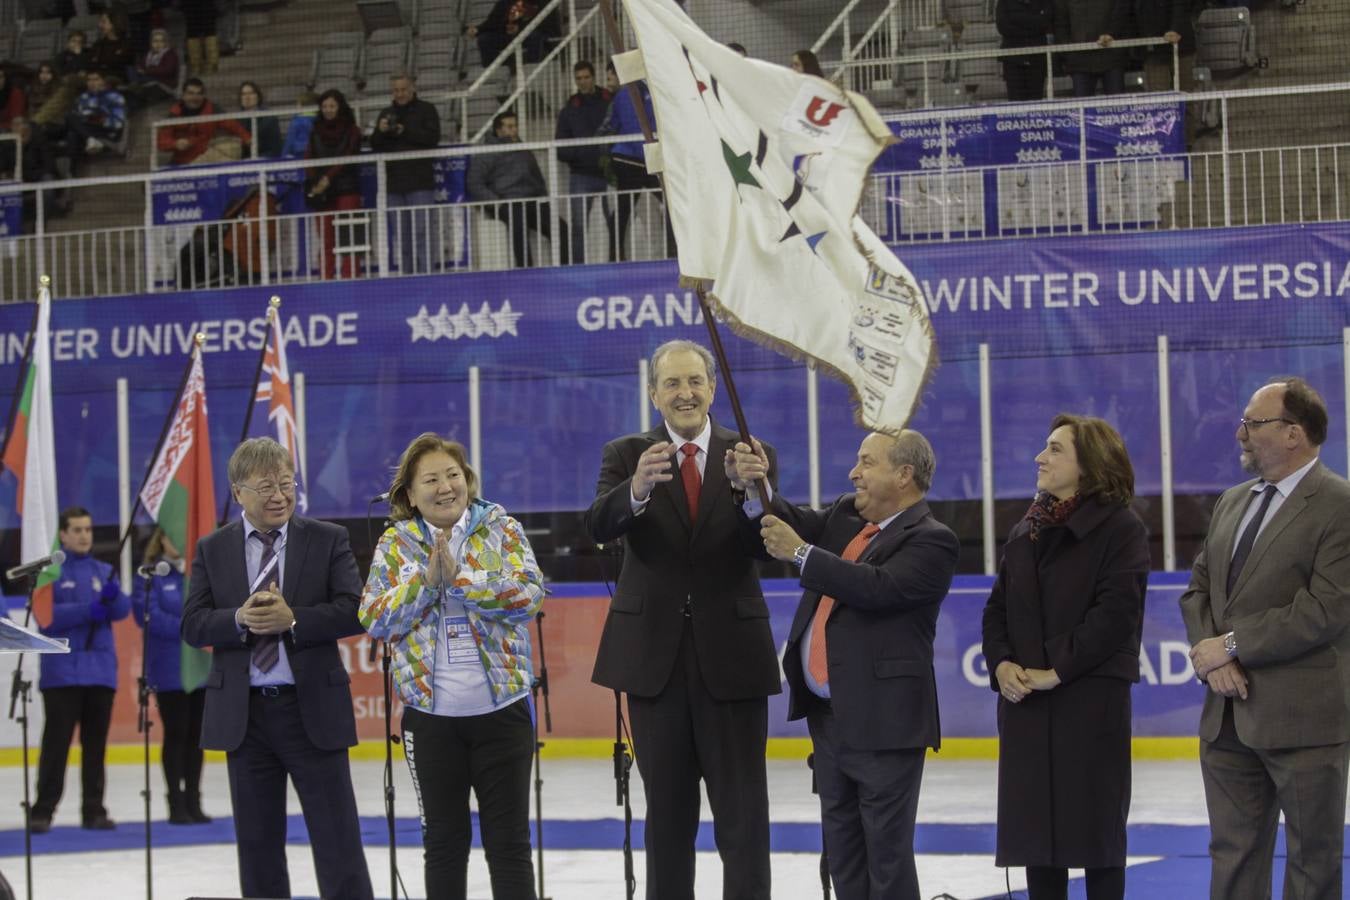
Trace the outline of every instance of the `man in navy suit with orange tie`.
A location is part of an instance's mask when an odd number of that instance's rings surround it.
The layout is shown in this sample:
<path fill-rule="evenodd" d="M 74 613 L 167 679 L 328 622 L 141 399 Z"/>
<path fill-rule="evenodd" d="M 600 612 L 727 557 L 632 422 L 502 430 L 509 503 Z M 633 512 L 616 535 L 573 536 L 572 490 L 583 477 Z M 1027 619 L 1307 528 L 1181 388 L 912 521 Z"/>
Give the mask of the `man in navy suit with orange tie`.
<path fill-rule="evenodd" d="M 243 516 L 198 542 L 184 608 L 182 636 L 189 645 L 212 648 L 212 667 L 207 679 L 201 747 L 226 751 L 243 896 L 250 897 L 291 897 L 285 850 L 287 778 L 295 785 L 309 834 L 321 896 L 328 900 L 369 900 L 373 894 L 363 851 L 347 751 L 357 741 L 349 683 L 336 640 L 363 632 L 356 615 L 362 585 L 345 528 L 294 515 L 296 487 L 290 453 L 270 437 L 244 441 L 231 456 L 227 474 Z"/>
<path fill-rule="evenodd" d="M 826 850 L 831 878 L 839 900 L 920 900 L 912 845 L 926 747 L 938 748 L 940 733 L 932 650 L 938 614 L 955 572 L 960 544 L 952 531 L 934 519 L 924 499 L 936 468 L 929 441 L 916 431 L 906 430 L 895 436 L 872 432 L 862 442 L 850 478 L 855 489 L 824 511 L 794 506 L 775 496 L 771 512 L 758 518 L 758 531 L 769 556 L 797 564 L 804 592 L 790 630 L 782 664 L 790 690 L 789 719 L 807 718 L 812 739 Z M 740 442 L 728 462 L 728 476 L 734 485 L 747 485 L 764 476 L 769 462 L 756 441 L 756 452 Z M 756 523 L 747 517 L 743 527 L 753 531 Z"/>

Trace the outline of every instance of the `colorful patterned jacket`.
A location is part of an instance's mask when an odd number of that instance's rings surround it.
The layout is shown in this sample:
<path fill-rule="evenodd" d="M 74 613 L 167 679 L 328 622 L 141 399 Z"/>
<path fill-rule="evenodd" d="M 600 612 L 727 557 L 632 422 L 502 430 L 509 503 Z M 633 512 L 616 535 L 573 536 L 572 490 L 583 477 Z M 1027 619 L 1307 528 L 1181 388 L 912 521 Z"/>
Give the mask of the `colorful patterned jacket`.
<path fill-rule="evenodd" d="M 495 704 L 529 689 L 533 682 L 531 647 L 528 625 L 543 603 L 543 577 L 521 525 L 496 504 L 478 498 L 470 504 L 467 535 L 461 554 L 461 568 L 450 591 L 463 602 Z M 443 589 L 422 583 L 432 546 L 421 518 L 396 522 L 379 540 L 362 599 L 358 618 L 373 638 L 390 641 L 393 649 L 393 677 L 404 704 L 427 712 L 433 708 L 432 684 Z"/>

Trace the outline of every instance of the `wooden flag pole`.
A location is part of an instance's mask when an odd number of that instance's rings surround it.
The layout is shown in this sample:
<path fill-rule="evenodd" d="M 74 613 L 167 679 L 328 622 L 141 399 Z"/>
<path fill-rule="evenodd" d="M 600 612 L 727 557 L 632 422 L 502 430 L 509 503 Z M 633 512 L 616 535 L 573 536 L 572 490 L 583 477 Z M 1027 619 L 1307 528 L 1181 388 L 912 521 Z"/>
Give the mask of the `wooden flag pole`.
<path fill-rule="evenodd" d="M 257 400 L 256 395 L 272 334 L 272 325 L 275 318 L 279 317 L 280 297 L 275 295 L 270 298 L 265 318 L 268 326 L 267 335 L 260 350 L 260 354 L 249 394 L 241 436 L 238 444 L 242 444 L 248 437 L 253 413 Z M 218 525 L 224 525 L 228 518 L 232 500 L 232 491 L 227 491 Z"/>
<path fill-rule="evenodd" d="M 751 436 L 718 329 L 708 301 L 705 284 L 700 280 L 696 293 L 712 346 L 713 353 L 724 380 L 741 441 L 752 447 Z M 650 143 L 656 140 L 653 124 L 648 117 L 637 83 L 631 82 L 624 86 L 632 103 L 646 142 Z M 625 52 L 623 38 L 613 9 L 612 0 L 598 0 L 615 55 Z M 770 511 L 767 477 L 756 482 L 756 490 L 764 510 Z M 664 173 L 656 173 L 664 195 L 669 196 L 665 189 Z M 667 203 L 666 216 L 670 215 Z"/>

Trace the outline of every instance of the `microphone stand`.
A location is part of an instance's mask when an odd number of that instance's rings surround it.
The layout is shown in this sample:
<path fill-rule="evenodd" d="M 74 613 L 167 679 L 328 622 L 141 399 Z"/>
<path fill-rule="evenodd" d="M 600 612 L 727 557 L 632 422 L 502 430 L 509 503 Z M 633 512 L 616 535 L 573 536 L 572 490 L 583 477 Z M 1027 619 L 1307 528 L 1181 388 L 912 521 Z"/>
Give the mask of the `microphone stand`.
<path fill-rule="evenodd" d="M 634 868 L 632 846 L 632 816 L 630 786 L 630 773 L 633 762 L 633 757 L 624 738 L 625 729 L 623 720 L 620 693 L 615 690 L 615 740 L 613 752 L 614 775 L 616 783 L 616 804 L 624 808 L 624 838 L 623 843 L 624 875 L 627 900 L 634 900 L 636 891 L 636 882 Z"/>
<path fill-rule="evenodd" d="M 539 699 L 542 694 L 545 729 L 548 734 L 552 733 L 551 714 L 544 636 L 542 625 L 545 614 L 542 607 L 537 614 L 535 622 L 538 637 L 540 672 L 532 685 L 533 701 L 535 705 L 534 726 L 535 734 L 534 761 L 535 777 L 534 781 L 536 830 L 536 853 L 538 900 L 550 900 L 545 893 L 542 793 L 541 753 L 544 743 L 539 738 Z"/>
<path fill-rule="evenodd" d="M 152 863 L 151 798 L 151 758 L 150 735 L 152 724 L 149 714 L 149 698 L 150 692 L 147 675 L 149 640 L 152 614 L 151 605 L 151 590 L 154 573 L 144 575 L 144 611 L 142 627 L 142 653 L 139 676 L 137 680 L 138 692 L 138 733 L 142 734 L 144 776 L 142 795 L 144 802 L 146 889 L 146 900 L 152 900 L 153 894 Z"/>
<path fill-rule="evenodd" d="M 827 849 L 824 838 L 824 827 L 822 822 L 822 847 L 819 864 L 819 874 L 824 900 L 830 900 L 831 894 L 831 884 L 828 863 Z M 819 794 L 817 780 L 814 768 L 814 753 L 809 753 L 806 761 L 808 768 L 811 772 L 811 794 Z"/>
<path fill-rule="evenodd" d="M 32 683 L 23 677 L 23 662 L 24 656 L 21 652 L 17 657 L 12 681 L 8 719 L 20 723 L 21 733 L 23 792 L 22 806 L 24 817 L 24 844 L 26 899 L 33 900 L 31 811 L 29 752 L 30 748 L 29 729 L 29 707 Z M 37 572 L 26 576 L 25 592 L 27 597 L 23 624 L 26 629 L 31 623 L 33 609 L 33 596 L 36 586 Z M 16 703 L 19 709 L 16 716 Z"/>
<path fill-rule="evenodd" d="M 392 731 L 392 655 L 389 641 L 380 642 L 372 639 L 369 652 L 369 661 L 374 662 L 377 645 L 382 645 L 382 674 L 384 706 L 385 758 L 383 789 L 390 858 L 390 898 L 394 900 L 399 896 L 400 876 L 397 863 L 395 797 L 393 758 L 393 746 L 401 742 L 401 738 Z M 366 526 L 368 542 L 373 554 L 378 550 L 371 526 L 373 519 L 373 506 L 382 498 L 373 498 L 368 505 Z M 402 894 L 407 896 L 406 888 Z"/>

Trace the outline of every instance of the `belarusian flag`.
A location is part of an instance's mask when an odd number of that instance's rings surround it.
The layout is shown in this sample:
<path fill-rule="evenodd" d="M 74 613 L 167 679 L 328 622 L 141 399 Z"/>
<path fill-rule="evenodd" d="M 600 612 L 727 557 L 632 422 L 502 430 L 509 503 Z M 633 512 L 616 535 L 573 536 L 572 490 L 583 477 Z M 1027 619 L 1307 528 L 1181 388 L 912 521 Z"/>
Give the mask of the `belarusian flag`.
<path fill-rule="evenodd" d="M 3 453 L 3 465 L 16 476 L 18 483 L 16 507 L 21 523 L 20 563 L 35 560 L 50 554 L 58 545 L 59 512 L 57 503 L 51 383 L 50 328 L 50 292 L 45 276 L 39 292 L 36 320 L 29 347 L 28 361 L 20 394 Z M 34 597 L 34 614 L 39 625 L 44 626 L 51 622 L 51 584 L 59 575 L 60 565 L 52 565 L 38 575 Z"/>
<path fill-rule="evenodd" d="M 216 513 L 203 364 L 199 344 L 194 348 L 189 371 L 182 387 L 171 423 L 140 496 L 143 506 L 183 555 L 186 572 L 190 574 L 198 540 L 214 530 Z M 183 690 L 189 692 L 203 684 L 209 664 L 208 653 L 185 644 L 181 645 Z M 183 594 L 188 595 L 186 579 Z"/>

